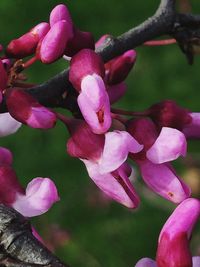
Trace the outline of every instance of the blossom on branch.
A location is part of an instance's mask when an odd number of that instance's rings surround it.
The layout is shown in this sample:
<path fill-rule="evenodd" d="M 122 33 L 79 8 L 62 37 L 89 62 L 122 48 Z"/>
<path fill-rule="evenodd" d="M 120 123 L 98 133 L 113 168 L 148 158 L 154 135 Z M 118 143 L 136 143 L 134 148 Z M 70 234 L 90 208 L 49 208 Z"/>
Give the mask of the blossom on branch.
<path fill-rule="evenodd" d="M 178 177 L 169 162 L 176 159 L 180 156 L 185 156 L 186 152 L 187 143 L 185 137 L 183 133 L 175 129 L 167 127 L 163 127 L 159 133 L 156 128 L 153 122 L 148 119 L 144 118 L 142 119 L 133 119 L 127 122 L 127 130 L 139 143 L 144 145 L 143 149 L 140 153 L 136 154 L 130 154 L 131 159 L 132 159 L 139 165 L 142 177 L 148 186 L 154 191 L 165 198 L 173 202 L 178 203 L 182 201 L 186 198 L 190 196 L 190 190 Z"/>
<path fill-rule="evenodd" d="M 26 217 L 30 217 L 37 216 L 44 213 L 50 209 L 53 204 L 59 200 L 58 193 L 55 185 L 51 179 L 47 178 L 43 178 L 39 177 L 32 180 L 27 186 L 25 191 L 19 182 L 15 172 L 11 166 L 12 162 L 12 155 L 10 151 L 4 148 L 0 148 L 0 202 L 6 205 L 11 206 L 16 210 Z"/>

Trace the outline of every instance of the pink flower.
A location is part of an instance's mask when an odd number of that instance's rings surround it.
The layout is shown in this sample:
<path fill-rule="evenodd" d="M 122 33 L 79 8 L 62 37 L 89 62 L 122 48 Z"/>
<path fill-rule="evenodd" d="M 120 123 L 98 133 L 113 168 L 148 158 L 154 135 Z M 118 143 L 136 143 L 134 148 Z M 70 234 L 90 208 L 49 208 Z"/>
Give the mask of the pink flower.
<path fill-rule="evenodd" d="M 159 237 L 156 261 L 154 261 L 148 258 L 144 258 L 137 262 L 136 267 L 173 267 L 199 267 L 200 261 L 200 257 L 196 256 L 192 257 L 189 248 L 189 243 L 192 233 L 194 227 L 200 217 L 200 200 L 192 198 L 188 198 L 181 203 L 174 211 L 165 224 L 162 229 Z"/>
<path fill-rule="evenodd" d="M 169 218 L 163 227 L 159 237 L 158 247 L 156 259 L 159 267 L 172 267 L 183 266 L 192 267 L 192 257 L 189 248 L 189 242 L 191 235 L 193 227 L 200 217 L 200 201 L 196 199 L 190 198 L 182 202 L 175 210 Z M 197 261 L 195 258 L 193 262 Z"/>
<path fill-rule="evenodd" d="M 55 184 L 48 178 L 36 178 L 31 181 L 28 185 L 25 192 L 20 184 L 14 171 L 8 163 L 10 162 L 5 162 L 5 164 L 0 165 L 0 202 L 7 205 L 11 206 L 19 212 L 24 216 L 28 217 L 37 216 L 46 212 L 55 202 L 59 200 L 57 190 Z"/>
<path fill-rule="evenodd" d="M 42 41 L 40 46 L 39 55 L 42 62 L 47 64 L 51 63 L 55 61 L 63 55 L 68 42 L 73 36 L 73 31 L 72 26 L 68 21 L 64 20 L 59 20 L 59 21 L 52 25 L 51 29 L 48 32 Z"/>
<path fill-rule="evenodd" d="M 12 204 L 12 207 L 22 214 L 26 217 L 31 217 L 40 215 L 46 212 L 50 209 L 53 204 L 59 200 L 58 193 L 55 184 L 48 178 L 43 178 L 39 177 L 34 179 L 28 184 L 25 193 L 26 194 L 16 193 L 15 200 Z"/>
<path fill-rule="evenodd" d="M 99 188 L 110 197 L 130 208 L 134 208 L 139 204 L 139 199 L 131 183 L 128 178 L 131 176 L 132 171 L 129 165 L 125 163 L 129 152 L 136 153 L 140 151 L 143 147 L 132 137 L 126 131 L 119 131 L 109 132 L 104 135 L 98 135 L 93 133 L 85 122 L 79 122 L 79 125 L 69 123 L 68 126 L 72 135 L 67 144 L 67 151 L 71 156 L 78 157 L 85 163 L 89 175 Z"/>
<path fill-rule="evenodd" d="M 38 24 L 27 33 L 23 35 L 17 39 L 13 40 L 9 43 L 7 47 L 6 52 L 9 57 L 18 58 L 23 58 L 32 54 L 35 53 L 37 46 L 40 40 L 44 38 L 45 34 L 46 35 L 50 28 L 49 24 L 45 22 L 41 22 L 43 23 Z"/>
<path fill-rule="evenodd" d="M 176 203 L 180 203 L 182 201 L 190 195 L 190 191 L 188 187 L 178 178 L 174 170 L 170 165 L 169 162 L 176 159 L 180 156 L 185 156 L 186 152 L 187 143 L 185 137 L 183 133 L 175 129 L 167 127 L 163 127 L 159 133 L 155 127 L 154 123 L 148 119 L 139 119 L 137 120 L 131 120 L 127 125 L 128 132 L 136 139 L 139 143 L 144 145 L 144 149 L 140 153 L 136 154 L 130 154 L 130 157 L 137 162 L 140 168 L 141 173 L 144 180 L 151 189 L 159 194 L 165 198 Z"/>
<path fill-rule="evenodd" d="M 7 99 L 6 99 L 9 112 L 13 118 L 33 128 L 49 129 L 50 128 L 54 127 L 54 126 L 56 122 L 56 114 L 41 105 L 29 94 L 22 90 L 18 88 L 15 88 L 10 91 L 7 95 Z"/>
<path fill-rule="evenodd" d="M 69 79 L 73 85 L 77 90 L 80 93 L 77 100 L 78 104 L 83 116 L 86 121 L 90 126 L 94 133 L 101 134 L 106 132 L 110 128 L 111 124 L 111 119 L 109 99 L 105 86 L 103 79 L 104 75 L 104 66 L 102 61 L 100 57 L 91 50 L 87 49 L 83 49 L 77 54 L 73 57 L 71 61 L 69 75 Z"/>

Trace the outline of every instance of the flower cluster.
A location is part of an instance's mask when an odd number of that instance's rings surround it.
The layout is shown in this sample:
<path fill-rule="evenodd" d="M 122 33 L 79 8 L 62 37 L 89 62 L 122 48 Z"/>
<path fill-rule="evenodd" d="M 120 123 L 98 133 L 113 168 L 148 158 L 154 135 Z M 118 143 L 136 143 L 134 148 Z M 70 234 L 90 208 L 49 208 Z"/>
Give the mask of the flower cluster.
<path fill-rule="evenodd" d="M 68 9 L 65 5 L 61 4 L 52 9 L 48 22 L 41 22 L 19 38 L 11 41 L 5 49 L 5 53 L 0 59 L 0 105 L 6 104 L 8 112 L 0 115 L 0 137 L 15 133 L 22 124 L 33 128 L 46 129 L 54 127 L 58 119 L 66 125 L 70 135 L 67 145 L 67 151 L 70 156 L 78 158 L 83 162 L 91 179 L 109 197 L 129 208 L 135 208 L 139 206 L 140 199 L 131 181 L 134 171 L 129 159 L 137 165 L 144 181 L 149 188 L 166 199 L 179 205 L 166 223 L 161 232 L 159 240 L 156 262 L 146 258 L 138 262 L 136 266 L 155 266 L 164 267 L 193 266 L 199 266 L 199 257 L 192 257 L 188 248 L 189 239 L 193 227 L 200 215 L 200 201 L 190 198 L 190 188 L 178 176 L 172 165 L 173 161 L 187 153 L 187 138 L 200 138 L 200 114 L 191 112 L 178 106 L 175 102 L 168 100 L 154 105 L 143 112 L 126 111 L 112 108 L 111 105 L 121 99 L 126 92 L 125 80 L 135 64 L 137 55 L 135 50 L 130 50 L 119 56 L 105 63 L 95 49 L 104 43 L 109 36 L 104 34 L 96 43 L 91 33 L 80 31 L 74 24 Z M 80 110 L 80 114 L 78 118 L 66 116 L 41 105 L 30 93 L 31 84 L 24 83 L 25 77 L 21 72 L 38 60 L 45 64 L 53 63 L 62 57 L 70 62 L 68 79 L 72 85 L 77 96 L 77 104 Z M 10 151 L 4 148 L 0 148 L 0 202 L 12 207 L 27 217 L 37 216 L 45 212 L 59 199 L 56 187 L 49 178 L 35 178 L 30 182 L 25 191 L 20 184 L 12 167 L 12 155 Z M 26 62 L 25 58 L 31 56 Z"/>

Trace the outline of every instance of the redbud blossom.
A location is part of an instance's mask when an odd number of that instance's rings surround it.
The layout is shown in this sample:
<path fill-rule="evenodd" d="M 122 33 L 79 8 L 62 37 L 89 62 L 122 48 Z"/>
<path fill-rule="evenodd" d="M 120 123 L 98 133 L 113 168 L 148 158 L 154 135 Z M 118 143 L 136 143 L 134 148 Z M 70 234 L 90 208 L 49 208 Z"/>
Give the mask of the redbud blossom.
<path fill-rule="evenodd" d="M 77 124 L 75 130 L 72 135 L 67 144 L 67 150 L 70 155 L 80 158 L 85 164 L 89 175 L 99 188 L 110 197 L 130 208 L 134 208 L 138 205 L 139 201 L 138 197 L 131 183 L 128 178 L 130 177 L 132 172 L 130 166 L 125 163 L 129 152 L 136 153 L 140 151 L 143 147 L 132 137 L 126 131 L 116 131 L 107 133 L 104 135 L 94 134 L 85 122 L 81 122 L 79 128 Z M 74 126 L 69 123 L 68 127 L 71 128 Z"/>
<path fill-rule="evenodd" d="M 200 201 L 197 199 L 189 198 L 182 202 L 175 210 L 169 218 L 163 227 L 159 237 L 158 248 L 157 252 L 156 261 L 159 267 L 192 267 L 192 257 L 189 248 L 189 242 L 191 235 L 193 227 L 200 217 Z"/>
<path fill-rule="evenodd" d="M 77 54 L 72 58 L 70 66 L 69 77 L 70 81 L 73 85 L 80 93 L 77 100 L 81 111 L 84 118 L 89 125 L 92 129 L 94 133 L 101 134 L 106 132 L 110 128 L 111 124 L 111 119 L 109 98 L 107 93 L 103 79 L 104 75 L 104 67 L 103 63 L 101 59 L 94 51 L 87 49 L 83 49 Z"/>
<path fill-rule="evenodd" d="M 7 94 L 7 99 L 6 99 L 9 112 L 13 118 L 14 117 L 17 120 L 33 128 L 49 129 L 50 128 L 54 127 L 54 126 L 56 122 L 56 114 L 39 104 L 31 95 L 24 91 L 18 88 L 16 88 L 12 90 Z"/>
<path fill-rule="evenodd" d="M 44 38 L 41 43 L 39 54 L 40 58 L 42 62 L 47 64 L 51 63 L 55 61 L 63 55 L 68 41 L 73 37 L 73 32 L 71 27 L 66 20 L 61 20 L 54 24 L 53 25 Z"/>
<path fill-rule="evenodd" d="M 27 186 L 26 190 L 24 194 L 18 193 L 17 192 L 15 200 L 12 206 L 12 207 L 18 211 L 26 217 L 31 217 L 40 215 L 46 212 L 50 209 L 53 204 L 59 200 L 58 193 L 55 184 L 48 178 L 42 178 L 38 177 L 38 178 L 33 179 Z"/>
<path fill-rule="evenodd" d="M 175 129 L 167 127 L 163 127 L 160 133 L 157 131 L 155 126 L 151 120 L 147 119 L 138 119 L 129 121 L 127 125 L 127 130 L 139 143 L 144 145 L 144 149 L 140 153 L 136 154 L 130 154 L 131 158 L 136 161 L 140 168 L 141 174 L 143 178 L 146 183 L 151 189 L 159 194 L 165 198 L 176 203 L 178 203 L 182 201 L 190 195 L 190 191 L 188 187 L 178 178 L 173 169 L 170 165 L 169 162 L 176 159 L 180 156 L 185 156 L 186 152 L 187 143 L 185 137 L 183 133 Z"/>
<path fill-rule="evenodd" d="M 0 164 L 0 202 L 6 205 L 11 206 L 23 215 L 27 217 L 37 216 L 44 213 L 51 207 L 53 203 L 59 200 L 57 190 L 55 184 L 48 178 L 36 178 L 31 181 L 28 185 L 25 192 L 20 184 L 14 171 L 9 164 L 11 162 L 3 162 L 6 164 Z M 2 150 L 0 150 L 0 153 L 2 153 Z"/>
<path fill-rule="evenodd" d="M 50 27 L 48 23 L 44 22 L 43 22 L 39 24 L 38 24 L 27 33 L 23 35 L 17 39 L 11 41 L 8 45 L 6 50 L 6 54 L 10 57 L 17 58 L 23 58 L 32 54 L 35 53 L 37 46 L 40 40 L 46 35 L 49 30 Z"/>

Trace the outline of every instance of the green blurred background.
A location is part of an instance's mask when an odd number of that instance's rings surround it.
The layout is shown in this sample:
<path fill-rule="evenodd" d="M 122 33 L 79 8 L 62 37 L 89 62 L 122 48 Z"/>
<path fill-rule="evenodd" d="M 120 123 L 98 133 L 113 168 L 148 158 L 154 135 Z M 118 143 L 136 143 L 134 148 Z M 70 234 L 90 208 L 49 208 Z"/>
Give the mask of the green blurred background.
<path fill-rule="evenodd" d="M 174 206 L 148 190 L 139 178 L 135 183 L 136 188 L 141 197 L 141 207 L 136 211 L 131 211 L 105 198 L 93 184 L 88 177 L 85 169 L 79 160 L 68 157 L 65 147 L 68 135 L 64 126 L 58 123 L 55 129 L 47 131 L 34 130 L 24 126 L 13 136 L 9 136 L 1 139 L 1 145 L 10 148 L 14 154 L 14 166 L 24 186 L 34 177 L 50 177 L 56 182 L 60 195 L 61 201 L 54 205 L 49 212 L 33 220 L 34 225 L 45 240 L 49 239 L 49 232 L 53 225 L 66 230 L 69 236 L 64 245 L 56 250 L 57 255 L 73 267 L 133 267 L 140 257 L 155 257 L 158 235 L 161 228 Z M 176 45 L 162 47 L 138 47 L 138 60 L 133 72 L 129 75 L 127 82 L 129 87 L 128 94 L 115 106 L 127 109 L 142 110 L 163 99 L 174 99 L 181 105 L 195 111 L 200 111 L 199 104 L 200 96 L 199 83 L 200 79 L 199 73 L 200 57 L 196 57 L 195 63 L 192 67 L 187 64 L 186 59 Z M 120 0 L 75 0 L 62 2 L 68 5 L 75 23 L 80 29 L 93 32 L 96 39 L 107 32 L 116 36 L 141 22 L 153 13 L 158 5 L 158 0 L 140 1 Z M 0 42 L 5 45 L 12 39 L 17 37 L 41 21 L 48 20 L 49 13 L 53 7 L 61 2 L 54 0 L 37 0 L 33 1 L 17 0 L 0 0 Z M 191 173 L 186 169 L 186 165 L 196 178 L 194 188 L 198 189 L 199 169 L 200 160 L 199 153 L 200 146 L 198 142 L 189 142 L 189 160 L 177 162 L 178 173 L 188 179 Z M 30 82 L 41 83 L 66 68 L 65 60 L 60 60 L 54 64 L 48 65 L 36 64 L 26 72 Z M 192 246 L 194 254 L 199 250 L 197 245 L 200 241 L 199 235 L 194 236 Z M 195 13 L 200 13 L 200 2 L 192 0 L 192 6 Z"/>

